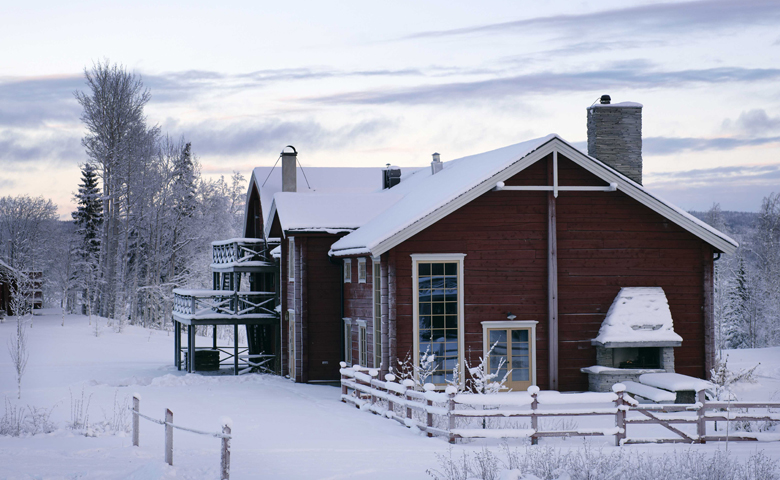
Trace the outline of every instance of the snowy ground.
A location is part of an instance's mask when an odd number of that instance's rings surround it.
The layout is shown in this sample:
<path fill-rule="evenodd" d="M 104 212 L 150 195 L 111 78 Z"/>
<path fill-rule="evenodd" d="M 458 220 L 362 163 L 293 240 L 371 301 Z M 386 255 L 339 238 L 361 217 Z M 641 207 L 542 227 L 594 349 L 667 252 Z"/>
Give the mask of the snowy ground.
<path fill-rule="evenodd" d="M 5 346 L 0 351 L 0 395 L 11 405 L 52 408 L 51 420 L 58 426 L 53 433 L 19 437 L 0 436 L 0 478 L 72 478 L 97 479 L 218 478 L 219 440 L 179 431 L 174 432 L 174 467 L 163 463 L 163 427 L 141 420 L 141 448 L 132 448 L 130 435 L 108 428 L 123 404 L 135 392 L 142 394 L 141 412 L 160 419 L 165 407 L 174 411 L 174 423 L 193 428 L 217 432 L 222 416 L 233 419 L 231 479 L 331 479 L 354 478 L 389 479 L 424 479 L 426 468 L 437 467 L 435 453 L 447 453 L 448 445 L 443 439 L 427 438 L 390 421 L 339 403 L 340 390 L 336 387 L 293 384 L 285 379 L 268 375 L 220 376 L 188 375 L 173 368 L 173 340 L 167 333 L 130 326 L 118 334 L 101 320 L 99 337 L 84 316 L 67 316 L 63 328 L 60 315 L 50 311 L 36 317 L 29 333 L 30 359 L 22 385 L 22 399 L 17 401 L 15 373 Z M 756 384 L 739 386 L 739 396 L 746 400 L 780 400 L 780 348 L 730 351 L 730 368 L 750 367 L 761 361 Z M 89 401 L 90 436 L 69 429 L 74 407 L 82 395 Z M 728 450 L 738 456 L 746 456 L 760 449 L 772 458 L 780 459 L 780 443 L 746 443 L 731 443 Z M 712 443 L 702 446 L 657 445 L 620 447 L 663 454 L 674 448 L 693 448 L 708 452 L 725 446 Z M 478 450 L 498 443 L 489 439 L 455 446 L 455 452 Z M 4 346 L 16 329 L 13 317 L 0 324 L 0 341 Z M 575 449 L 583 440 L 544 440 L 540 443 Z M 612 450 L 612 437 L 589 440 L 606 451 Z M 205 346 L 211 340 L 199 337 Z"/>

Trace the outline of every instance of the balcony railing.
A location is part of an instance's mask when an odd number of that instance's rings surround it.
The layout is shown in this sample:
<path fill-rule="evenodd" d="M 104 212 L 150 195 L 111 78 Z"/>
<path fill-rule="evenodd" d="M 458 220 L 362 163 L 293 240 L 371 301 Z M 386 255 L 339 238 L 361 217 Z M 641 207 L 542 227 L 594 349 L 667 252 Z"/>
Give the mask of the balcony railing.
<path fill-rule="evenodd" d="M 188 323 L 194 320 L 224 320 L 228 322 L 237 321 L 244 323 L 250 319 L 258 320 L 278 318 L 278 313 L 275 309 L 276 292 L 235 292 L 220 290 L 198 290 L 174 289 L 173 317 L 178 321 L 184 321 Z"/>
<path fill-rule="evenodd" d="M 266 243 L 264 239 L 246 238 L 234 238 L 212 243 L 212 263 L 211 268 L 222 270 L 240 267 L 259 267 L 274 266 L 274 260 L 268 252 Z"/>

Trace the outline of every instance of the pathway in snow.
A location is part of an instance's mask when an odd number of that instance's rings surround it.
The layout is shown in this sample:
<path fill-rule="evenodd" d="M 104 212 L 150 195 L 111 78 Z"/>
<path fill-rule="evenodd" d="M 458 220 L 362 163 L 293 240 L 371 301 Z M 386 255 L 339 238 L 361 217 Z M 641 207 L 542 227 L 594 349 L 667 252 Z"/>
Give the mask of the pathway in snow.
<path fill-rule="evenodd" d="M 65 428 L 71 420 L 72 397 L 89 399 L 89 420 L 94 426 L 113 417 L 115 398 L 122 404 L 136 391 L 142 395 L 141 412 L 160 418 L 165 407 L 173 410 L 175 423 L 203 430 L 218 431 L 220 417 L 227 416 L 233 419 L 232 479 L 339 479 L 343 478 L 402 479 L 428 478 L 424 469 L 437 466 L 434 454 L 447 452 L 448 446 L 442 439 L 430 439 L 387 420 L 349 407 L 339 401 L 340 390 L 336 387 L 293 384 L 285 379 L 268 375 L 222 376 L 188 375 L 172 367 L 173 340 L 167 333 L 126 326 L 124 333 L 117 333 L 100 318 L 100 334 L 96 337 L 85 316 L 68 315 L 62 328 L 60 314 L 37 315 L 29 332 L 30 360 L 22 385 L 22 400 L 16 401 L 15 374 L 5 347 L 0 352 L 0 395 L 12 404 L 51 408 L 57 432 L 22 438 L 0 437 L 0 478 L 128 478 L 145 479 L 168 478 L 218 478 L 219 440 L 178 431 L 174 433 L 174 468 L 163 464 L 163 427 L 141 420 L 141 448 L 132 448 L 129 435 L 93 431 L 96 437 L 87 437 Z M 743 387 L 744 398 L 767 399 L 780 395 L 780 348 L 733 352 L 730 364 L 736 367 L 763 362 L 758 372 L 761 384 Z M 0 325 L 0 341 L 4 346 L 16 328 L 12 317 Z M 485 441 L 455 446 L 456 451 L 478 449 L 498 442 Z M 762 443 L 761 447 L 774 457 L 780 457 L 780 445 Z M 756 445 L 731 445 L 732 452 L 755 452 Z M 609 451 L 612 438 L 590 440 Z M 555 441 L 563 447 L 577 447 L 583 440 Z M 673 446 L 631 446 L 662 452 Z M 715 444 L 695 448 L 715 449 Z M 211 340 L 199 338 L 206 346 Z"/>

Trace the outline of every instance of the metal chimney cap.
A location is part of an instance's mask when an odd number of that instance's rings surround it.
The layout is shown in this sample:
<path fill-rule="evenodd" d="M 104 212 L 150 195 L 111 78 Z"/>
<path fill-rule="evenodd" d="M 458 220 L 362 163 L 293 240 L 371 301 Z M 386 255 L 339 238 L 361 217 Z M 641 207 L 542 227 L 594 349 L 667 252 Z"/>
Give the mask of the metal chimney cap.
<path fill-rule="evenodd" d="M 432 156 L 434 162 L 440 162 L 440 154 L 438 153 L 433 153 Z"/>
<path fill-rule="evenodd" d="M 611 102 L 611 98 L 610 96 L 605 94 L 600 97 L 600 104 L 610 104 Z"/>
<path fill-rule="evenodd" d="M 297 156 L 297 151 L 294 146 L 290 145 L 286 145 L 281 153 L 281 156 Z M 288 148 L 292 149 L 292 152 L 288 152 L 284 151 Z"/>

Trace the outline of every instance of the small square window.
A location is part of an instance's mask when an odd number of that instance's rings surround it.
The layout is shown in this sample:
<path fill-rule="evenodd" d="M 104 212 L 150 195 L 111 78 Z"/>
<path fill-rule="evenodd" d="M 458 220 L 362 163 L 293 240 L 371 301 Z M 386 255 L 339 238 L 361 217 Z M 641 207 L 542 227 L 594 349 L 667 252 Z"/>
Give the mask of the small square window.
<path fill-rule="evenodd" d="M 367 279 L 367 275 L 366 258 L 358 258 L 358 283 L 366 283 Z"/>
<path fill-rule="evenodd" d="M 344 283 L 351 283 L 352 274 L 351 259 L 345 259 L 344 262 L 344 267 L 343 275 Z"/>

